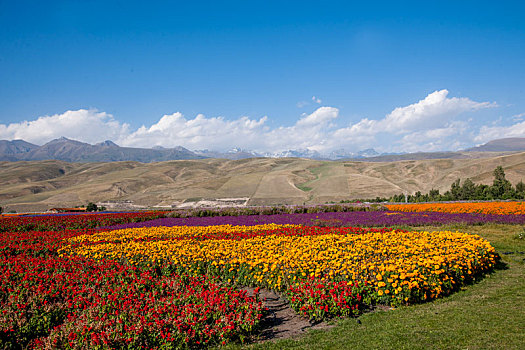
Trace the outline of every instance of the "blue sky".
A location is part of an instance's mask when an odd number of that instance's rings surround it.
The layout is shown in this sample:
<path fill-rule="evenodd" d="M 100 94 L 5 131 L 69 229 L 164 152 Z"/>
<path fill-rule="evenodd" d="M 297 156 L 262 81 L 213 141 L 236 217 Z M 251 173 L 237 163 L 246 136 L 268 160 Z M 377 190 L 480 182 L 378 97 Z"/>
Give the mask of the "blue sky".
<path fill-rule="evenodd" d="M 191 149 L 228 149 L 235 146 L 262 151 L 276 151 L 301 148 L 327 152 L 342 148 L 352 152 L 371 147 L 381 151 L 454 150 L 478 144 L 494 138 L 525 135 L 525 23 L 523 2 L 444 1 L 390 2 L 270 2 L 206 2 L 61 1 L 33 2 L 0 0 L 0 139 L 22 138 L 40 145 L 61 135 L 92 143 L 110 139 L 122 145 L 148 147 L 182 145 Z"/>

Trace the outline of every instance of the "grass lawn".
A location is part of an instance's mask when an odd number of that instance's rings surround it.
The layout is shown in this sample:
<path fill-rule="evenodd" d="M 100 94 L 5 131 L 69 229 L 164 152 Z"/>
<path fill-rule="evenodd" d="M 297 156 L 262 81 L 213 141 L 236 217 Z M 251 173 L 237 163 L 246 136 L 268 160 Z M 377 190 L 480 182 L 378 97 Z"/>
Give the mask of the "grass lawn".
<path fill-rule="evenodd" d="M 368 313 L 359 317 L 360 324 L 354 319 L 335 321 L 336 327 L 325 331 L 311 331 L 298 338 L 251 345 L 253 349 L 426 349 L 525 349 L 525 234 L 523 226 L 501 225 L 490 224 L 481 226 L 420 227 L 416 230 L 454 230 L 477 234 L 490 241 L 502 258 L 505 266 L 500 268 L 477 283 L 473 284 L 450 296 L 428 303 L 404 307 L 389 311 L 380 311 Z"/>

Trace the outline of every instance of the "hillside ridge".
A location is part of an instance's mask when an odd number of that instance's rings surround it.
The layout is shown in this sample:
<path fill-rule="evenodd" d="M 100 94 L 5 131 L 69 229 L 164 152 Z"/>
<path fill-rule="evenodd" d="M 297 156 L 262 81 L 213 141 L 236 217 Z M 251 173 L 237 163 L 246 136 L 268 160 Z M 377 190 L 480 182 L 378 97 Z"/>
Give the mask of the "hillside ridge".
<path fill-rule="evenodd" d="M 427 192 L 431 189 L 439 189 L 443 194 L 457 178 L 470 178 L 477 183 L 492 184 L 494 168 L 500 165 L 504 168 L 507 178 L 514 184 L 525 178 L 525 152 L 488 158 L 411 160 L 391 162 L 325 161 L 296 158 L 253 158 L 237 160 L 217 159 L 195 159 L 145 163 L 131 161 L 115 162 L 74 163 L 55 160 L 6 162 L 0 162 L 0 204 L 5 210 L 28 211 L 46 210 L 52 207 L 83 205 L 91 201 L 127 206 L 131 208 L 146 207 L 174 207 L 204 200 L 244 198 L 247 205 L 314 204 L 362 198 L 386 197 L 401 193 Z"/>

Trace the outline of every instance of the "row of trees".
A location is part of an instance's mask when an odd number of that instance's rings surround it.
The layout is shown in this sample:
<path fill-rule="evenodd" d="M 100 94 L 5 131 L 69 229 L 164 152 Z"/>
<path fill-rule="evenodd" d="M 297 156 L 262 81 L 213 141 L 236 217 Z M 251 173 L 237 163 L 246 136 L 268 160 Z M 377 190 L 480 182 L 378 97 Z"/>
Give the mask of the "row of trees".
<path fill-rule="evenodd" d="M 475 184 L 472 180 L 468 178 L 461 183 L 460 178 L 451 184 L 451 189 L 442 194 L 437 189 L 433 189 L 424 195 L 419 191 L 412 195 L 408 195 L 402 194 L 395 195 L 388 199 L 388 201 L 395 202 L 417 202 L 440 201 L 473 200 L 494 200 L 501 199 L 505 200 L 514 199 L 525 199 L 525 185 L 522 180 L 514 186 L 505 178 L 505 173 L 502 167 L 498 166 L 493 172 L 494 179 L 492 185 Z"/>

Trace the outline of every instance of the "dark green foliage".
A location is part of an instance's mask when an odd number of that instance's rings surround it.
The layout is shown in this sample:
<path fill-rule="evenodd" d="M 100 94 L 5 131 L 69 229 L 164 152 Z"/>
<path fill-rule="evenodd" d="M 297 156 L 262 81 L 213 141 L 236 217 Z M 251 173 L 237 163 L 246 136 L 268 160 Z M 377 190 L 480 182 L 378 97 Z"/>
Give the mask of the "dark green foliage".
<path fill-rule="evenodd" d="M 438 200 L 441 196 L 438 189 L 431 189 L 428 194 L 429 198 L 430 201 L 434 201 Z"/>
<path fill-rule="evenodd" d="M 452 183 L 450 191 L 448 192 L 451 200 L 459 200 L 461 196 L 461 190 L 460 179 L 457 179 L 456 181 Z"/>
<path fill-rule="evenodd" d="M 505 174 L 503 169 L 500 165 L 493 171 L 494 179 L 493 184 L 491 189 L 494 197 L 500 199 L 498 198 L 505 199 L 510 199 L 514 197 L 515 191 L 512 187 L 512 184 L 505 178 Z"/>
<path fill-rule="evenodd" d="M 463 183 L 461 190 L 460 196 L 465 199 L 467 200 L 471 200 L 475 199 L 475 187 L 476 185 L 472 182 L 470 178 L 467 178 Z"/>
<path fill-rule="evenodd" d="M 87 204 L 86 211 L 91 212 L 96 212 L 98 209 L 97 205 L 91 202 Z"/>
<path fill-rule="evenodd" d="M 386 202 L 390 199 L 386 198 L 377 196 L 375 199 L 362 199 L 346 200 L 342 200 L 338 203 L 343 203 L 341 204 L 348 203 L 361 203 L 365 202 L 370 203 L 379 203 Z M 404 195 L 402 195 L 403 197 L 403 202 L 404 200 Z"/>
<path fill-rule="evenodd" d="M 520 180 L 521 181 L 516 184 L 516 198 L 519 199 L 525 199 L 525 184 Z"/>

